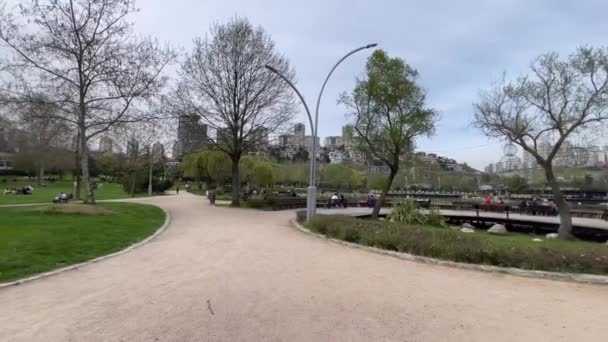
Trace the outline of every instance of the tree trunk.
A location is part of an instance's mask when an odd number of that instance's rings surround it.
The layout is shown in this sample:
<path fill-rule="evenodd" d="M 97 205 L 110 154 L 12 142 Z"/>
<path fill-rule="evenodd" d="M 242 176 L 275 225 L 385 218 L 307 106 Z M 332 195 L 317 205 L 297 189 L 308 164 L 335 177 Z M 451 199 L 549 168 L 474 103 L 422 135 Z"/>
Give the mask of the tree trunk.
<path fill-rule="evenodd" d="M 152 149 L 150 146 L 149 151 L 150 155 L 149 162 L 149 168 L 148 191 L 148 196 L 152 196 L 152 191 L 153 191 L 152 187 L 153 179 L 153 158 Z"/>
<path fill-rule="evenodd" d="M 75 191 L 76 192 L 75 195 L 76 200 L 81 200 L 81 178 L 80 171 L 76 176 L 76 181 L 75 179 L 76 184 Z"/>
<path fill-rule="evenodd" d="M 231 205 L 234 207 L 240 207 L 240 179 L 239 164 L 240 158 L 233 158 L 232 163 L 232 200 Z"/>
<path fill-rule="evenodd" d="M 81 133 L 80 138 L 80 164 L 82 176 L 82 182 L 84 186 L 85 194 L 85 198 L 84 203 L 89 204 L 95 204 L 94 192 L 91 185 L 91 181 L 89 171 L 88 157 L 88 153 L 87 140 L 85 135 Z M 82 133 L 85 130 L 81 130 Z"/>
<path fill-rule="evenodd" d="M 559 212 L 560 220 L 560 226 L 558 230 L 559 238 L 564 239 L 569 239 L 573 238 L 572 231 L 572 219 L 569 207 L 565 200 L 562 192 L 553 172 L 552 164 L 548 163 L 548 164 L 544 166 L 546 178 L 548 183 L 551 188 L 554 198 L 555 203 Z"/>
<path fill-rule="evenodd" d="M 40 161 L 39 161 L 37 173 L 37 182 L 38 186 L 41 186 L 43 182 L 44 176 L 44 164 Z"/>
<path fill-rule="evenodd" d="M 74 195 L 76 200 L 81 200 L 81 177 L 80 156 L 80 135 L 78 135 L 78 141 L 75 153 L 75 173 L 74 177 L 75 185 L 75 190 L 74 188 L 75 193 Z"/>
<path fill-rule="evenodd" d="M 382 207 L 385 201 L 385 199 L 390 189 L 398 170 L 393 170 L 392 167 L 388 178 L 384 188 L 382 191 L 380 198 L 378 199 L 375 205 L 371 215 L 372 219 L 377 219 L 379 215 L 381 207 Z"/>
<path fill-rule="evenodd" d="M 130 179 L 131 179 L 130 183 L 130 187 L 129 191 L 130 193 L 130 197 L 134 197 L 135 192 L 136 176 L 136 171 L 133 171 L 131 174 Z"/>

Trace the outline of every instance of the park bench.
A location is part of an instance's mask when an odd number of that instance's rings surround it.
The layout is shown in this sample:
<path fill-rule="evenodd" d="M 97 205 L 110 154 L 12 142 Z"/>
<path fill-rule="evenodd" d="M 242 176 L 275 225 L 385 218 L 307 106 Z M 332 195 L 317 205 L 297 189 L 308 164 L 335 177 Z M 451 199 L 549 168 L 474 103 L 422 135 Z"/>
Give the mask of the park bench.
<path fill-rule="evenodd" d="M 456 201 L 454 202 L 453 203 L 453 209 L 458 210 L 474 210 L 477 208 L 478 204 L 471 202 L 460 202 Z"/>
<path fill-rule="evenodd" d="M 571 209 L 571 213 L 572 217 L 586 218 L 604 220 L 608 220 L 608 209 L 603 209 L 599 208 L 595 209 L 585 208 L 573 208 L 575 209 Z"/>
<path fill-rule="evenodd" d="M 508 211 L 512 213 L 511 207 L 507 205 L 493 204 L 479 204 L 478 206 L 480 210 L 487 212 L 503 213 Z"/>

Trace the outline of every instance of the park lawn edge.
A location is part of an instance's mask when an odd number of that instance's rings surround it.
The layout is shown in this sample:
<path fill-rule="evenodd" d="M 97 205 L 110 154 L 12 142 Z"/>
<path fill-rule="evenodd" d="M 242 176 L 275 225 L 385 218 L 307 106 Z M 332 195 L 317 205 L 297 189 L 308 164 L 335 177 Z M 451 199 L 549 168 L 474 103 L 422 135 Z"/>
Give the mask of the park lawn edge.
<path fill-rule="evenodd" d="M 121 255 L 129 252 L 151 241 L 161 234 L 169 227 L 172 218 L 169 212 L 163 208 L 149 204 L 134 203 L 134 204 L 146 206 L 155 207 L 161 210 L 164 215 L 164 220 L 160 227 L 157 228 L 152 234 L 121 249 L 112 253 L 98 256 L 90 260 L 43 272 L 30 275 L 14 280 L 4 281 L 6 282 L 0 281 L 0 289 L 15 286 L 56 275 L 69 271 L 78 269 L 82 267 Z"/>
<path fill-rule="evenodd" d="M 422 256 L 409 253 L 394 251 L 347 241 L 331 237 L 314 231 L 299 222 L 297 218 L 293 218 L 289 221 L 292 227 L 305 234 L 344 246 L 365 251 L 389 256 L 408 261 L 466 270 L 515 276 L 527 278 L 531 278 L 587 284 L 608 286 L 608 275 L 603 275 L 583 273 L 559 272 L 537 270 L 481 264 L 467 263 Z"/>

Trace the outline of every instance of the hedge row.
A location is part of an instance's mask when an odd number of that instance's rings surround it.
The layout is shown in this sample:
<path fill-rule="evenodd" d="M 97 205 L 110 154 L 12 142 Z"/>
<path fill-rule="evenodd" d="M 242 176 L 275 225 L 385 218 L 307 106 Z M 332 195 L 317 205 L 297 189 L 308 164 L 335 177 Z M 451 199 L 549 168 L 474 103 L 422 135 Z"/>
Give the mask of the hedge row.
<path fill-rule="evenodd" d="M 331 215 L 318 215 L 306 226 L 314 231 L 330 237 L 364 245 L 429 257 L 460 262 L 549 271 L 598 274 L 608 274 L 608 245 L 578 241 L 546 240 L 542 242 L 533 242 L 531 236 L 521 235 L 497 236 L 476 233 L 466 234 L 453 229 L 422 226 L 411 226 L 385 221 L 359 219 L 349 216 Z M 297 218 L 302 220 L 302 213 Z"/>

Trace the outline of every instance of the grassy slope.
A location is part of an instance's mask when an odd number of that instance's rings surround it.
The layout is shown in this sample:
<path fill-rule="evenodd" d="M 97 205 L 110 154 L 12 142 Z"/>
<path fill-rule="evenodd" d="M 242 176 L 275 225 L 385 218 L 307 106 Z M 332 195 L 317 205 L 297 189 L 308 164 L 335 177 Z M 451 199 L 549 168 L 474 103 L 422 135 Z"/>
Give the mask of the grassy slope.
<path fill-rule="evenodd" d="M 69 193 L 73 193 L 73 181 L 59 181 L 54 183 L 50 183 L 45 187 L 40 187 L 35 184 L 35 180 L 30 181 L 20 180 L 16 182 L 10 181 L 0 183 L 0 205 L 19 204 L 42 203 L 51 203 L 53 198 L 61 191 Z M 123 191 L 122 186 L 118 184 L 108 183 L 104 182 L 102 188 L 96 191 L 96 199 L 102 200 L 107 199 L 117 199 L 130 197 L 127 193 Z M 35 189 L 33 195 L 3 195 L 4 189 L 9 188 L 15 188 L 19 189 L 27 185 L 31 185 Z"/>
<path fill-rule="evenodd" d="M 165 218 L 164 212 L 159 208 L 147 205 L 124 203 L 104 203 L 97 206 L 102 209 L 107 209 L 111 213 L 96 215 L 72 213 L 50 212 L 44 207 L 0 208 L 0 281 L 7 281 L 85 261 L 120 250 L 150 235 L 161 226 Z"/>

